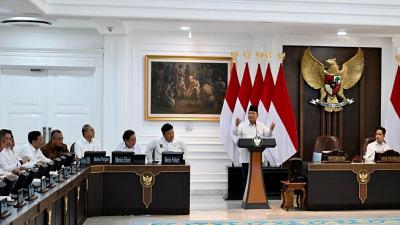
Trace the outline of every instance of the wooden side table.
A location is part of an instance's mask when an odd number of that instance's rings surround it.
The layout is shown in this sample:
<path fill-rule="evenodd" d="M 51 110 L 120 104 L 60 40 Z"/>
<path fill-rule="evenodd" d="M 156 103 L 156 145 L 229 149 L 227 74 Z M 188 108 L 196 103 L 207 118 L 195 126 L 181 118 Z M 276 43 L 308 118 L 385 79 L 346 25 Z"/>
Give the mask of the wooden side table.
<path fill-rule="evenodd" d="M 305 208 L 306 192 L 306 184 L 308 183 L 302 182 L 290 182 L 287 180 L 281 180 L 281 185 L 282 185 L 281 189 L 282 201 L 281 208 L 286 209 L 287 211 L 291 208 L 294 208 L 294 202 L 293 204 L 294 194 L 298 195 L 297 196 L 296 199 L 297 207 L 300 208 Z M 300 206 L 298 200 L 300 196 Z"/>

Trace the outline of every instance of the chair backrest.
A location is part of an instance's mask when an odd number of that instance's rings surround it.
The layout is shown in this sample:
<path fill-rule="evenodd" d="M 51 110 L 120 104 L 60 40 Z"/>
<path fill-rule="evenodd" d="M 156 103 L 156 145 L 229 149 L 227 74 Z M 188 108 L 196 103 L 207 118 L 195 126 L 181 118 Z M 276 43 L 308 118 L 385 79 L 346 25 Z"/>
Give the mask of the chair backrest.
<path fill-rule="evenodd" d="M 364 156 L 366 152 L 368 144 L 369 144 L 375 141 L 375 138 L 373 137 L 367 137 L 369 138 L 365 138 L 364 141 L 360 154 L 362 156 Z"/>
<path fill-rule="evenodd" d="M 314 152 L 320 153 L 323 151 L 331 151 L 337 149 L 339 149 L 339 139 L 335 136 L 320 136 L 316 138 L 316 139 L 314 147 Z"/>
<path fill-rule="evenodd" d="M 70 152 L 73 153 L 75 152 L 75 143 L 73 143 L 70 148 Z"/>
<path fill-rule="evenodd" d="M 288 178 L 289 182 L 302 182 L 304 181 L 303 162 L 300 158 L 293 158 L 288 160 Z"/>

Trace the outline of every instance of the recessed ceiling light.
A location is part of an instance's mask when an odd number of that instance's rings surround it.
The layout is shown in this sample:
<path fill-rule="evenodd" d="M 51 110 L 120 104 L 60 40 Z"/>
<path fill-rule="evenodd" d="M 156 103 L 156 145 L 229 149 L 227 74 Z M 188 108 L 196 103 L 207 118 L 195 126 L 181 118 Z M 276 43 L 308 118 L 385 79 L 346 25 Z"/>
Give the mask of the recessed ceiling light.
<path fill-rule="evenodd" d="M 346 36 L 347 34 L 347 32 L 345 31 L 338 31 L 337 34 L 339 36 Z"/>
<path fill-rule="evenodd" d="M 188 38 L 191 39 L 192 37 L 192 32 L 190 30 L 188 33 Z"/>
<path fill-rule="evenodd" d="M 190 29 L 190 27 L 186 26 L 182 26 L 181 25 L 180 30 L 185 31 L 191 30 Z"/>
<path fill-rule="evenodd" d="M 46 19 L 39 17 L 23 16 L 19 16 L 21 17 L 12 17 L 5 19 L 1 21 L 2 24 L 6 24 L 20 26 L 50 26 L 52 25 L 54 21 L 47 19 Z"/>

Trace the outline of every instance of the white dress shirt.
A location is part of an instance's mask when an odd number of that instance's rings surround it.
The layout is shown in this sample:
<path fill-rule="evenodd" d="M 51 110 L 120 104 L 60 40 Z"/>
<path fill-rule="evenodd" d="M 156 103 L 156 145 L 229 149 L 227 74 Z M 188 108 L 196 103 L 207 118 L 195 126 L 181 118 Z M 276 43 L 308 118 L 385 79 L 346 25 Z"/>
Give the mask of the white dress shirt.
<path fill-rule="evenodd" d="M 87 151 L 101 151 L 100 144 L 93 138 L 90 142 L 88 141 L 83 137 L 81 139 L 75 142 L 75 146 L 74 150 L 76 157 L 80 158 L 84 157 L 84 153 Z"/>
<path fill-rule="evenodd" d="M 0 178 L 3 178 L 9 175 L 12 175 L 12 172 L 7 171 L 3 170 L 0 166 Z M 0 153 L 4 150 L 6 149 L 4 149 L 0 151 Z"/>
<path fill-rule="evenodd" d="M 174 139 L 172 142 L 168 142 L 164 137 L 162 137 L 152 141 L 147 147 L 146 151 L 146 155 L 148 162 L 152 162 L 153 161 L 153 157 L 152 156 L 154 150 L 154 160 L 157 161 L 161 162 L 162 154 L 162 152 L 167 151 L 178 152 L 182 152 L 184 153 L 183 157 L 185 160 L 187 153 L 187 149 L 186 145 L 183 141 Z"/>
<path fill-rule="evenodd" d="M 136 143 L 135 145 L 130 148 L 126 146 L 125 142 L 122 142 L 116 146 L 116 151 L 127 151 L 131 152 L 132 151 L 136 153 L 134 154 L 145 154 L 145 153 L 142 149 L 140 145 Z"/>
<path fill-rule="evenodd" d="M 31 163 L 34 164 L 38 163 L 39 162 L 49 162 L 53 161 L 44 156 L 41 150 L 40 149 L 36 149 L 29 143 L 27 143 L 18 151 L 17 156 L 20 158 L 27 157 L 29 158 Z"/>
<path fill-rule="evenodd" d="M 368 144 L 366 152 L 364 156 L 365 162 L 374 162 L 375 160 L 375 153 L 382 153 L 390 149 L 391 149 L 389 145 L 384 142 L 381 143 L 383 144 L 380 144 L 376 141 L 375 141 Z"/>
<path fill-rule="evenodd" d="M 22 160 L 9 148 L 4 148 L 0 153 L 0 168 L 5 171 L 11 172 L 15 170 L 17 168 L 21 166 L 20 160 Z"/>
<path fill-rule="evenodd" d="M 268 127 L 266 127 L 266 125 L 261 122 L 257 121 L 256 122 L 255 124 L 251 124 L 248 120 L 246 120 L 233 128 L 233 135 L 237 137 L 238 138 L 253 138 L 257 135 L 260 137 L 271 137 L 272 133 Z M 250 153 L 248 149 L 244 148 L 239 148 L 239 162 L 242 163 L 249 163 L 250 159 Z M 262 160 L 264 163 L 265 159 L 264 154 L 263 155 Z"/>

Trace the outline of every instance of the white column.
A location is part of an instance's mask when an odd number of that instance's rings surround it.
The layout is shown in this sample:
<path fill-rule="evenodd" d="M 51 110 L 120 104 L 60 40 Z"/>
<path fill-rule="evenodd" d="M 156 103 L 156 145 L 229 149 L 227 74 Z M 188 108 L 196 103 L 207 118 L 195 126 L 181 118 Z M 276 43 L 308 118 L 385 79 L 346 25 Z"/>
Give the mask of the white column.
<path fill-rule="evenodd" d="M 125 129 L 131 129 L 132 120 L 131 115 L 131 88 L 132 75 L 130 67 L 131 63 L 130 44 L 126 35 L 104 35 L 104 86 L 103 109 L 103 142 L 104 150 L 112 151 L 118 143 L 122 141 L 122 135 Z"/>

